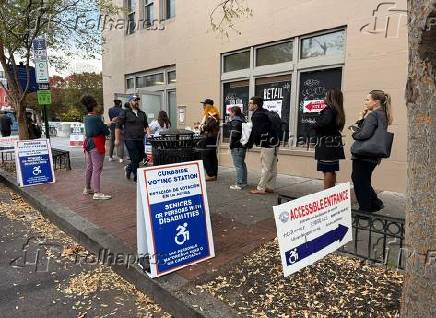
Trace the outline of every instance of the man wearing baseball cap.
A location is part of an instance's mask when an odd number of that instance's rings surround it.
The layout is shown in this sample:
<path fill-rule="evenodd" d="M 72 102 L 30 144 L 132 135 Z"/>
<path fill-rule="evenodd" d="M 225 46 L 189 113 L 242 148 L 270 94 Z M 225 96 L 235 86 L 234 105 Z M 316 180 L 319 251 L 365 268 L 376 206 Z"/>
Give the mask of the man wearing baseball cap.
<path fill-rule="evenodd" d="M 216 181 L 218 173 L 218 163 L 217 152 L 218 136 L 220 129 L 220 122 L 219 113 L 218 109 L 214 105 L 214 101 L 211 99 L 206 99 L 200 103 L 203 104 L 203 117 L 202 121 L 200 125 L 200 130 L 201 134 L 204 138 L 204 144 L 205 148 L 202 152 L 202 156 L 204 167 L 206 171 L 206 181 Z"/>
<path fill-rule="evenodd" d="M 146 113 L 140 110 L 139 105 L 140 97 L 133 95 L 128 98 L 130 109 L 124 110 L 117 120 L 115 145 L 119 145 L 121 138 L 121 132 L 123 129 L 125 144 L 130 157 L 131 163 L 125 167 L 126 178 L 130 179 L 132 172 L 136 183 L 137 179 L 137 171 L 139 164 L 144 158 L 145 154 L 144 143 L 144 139 L 148 125 Z"/>

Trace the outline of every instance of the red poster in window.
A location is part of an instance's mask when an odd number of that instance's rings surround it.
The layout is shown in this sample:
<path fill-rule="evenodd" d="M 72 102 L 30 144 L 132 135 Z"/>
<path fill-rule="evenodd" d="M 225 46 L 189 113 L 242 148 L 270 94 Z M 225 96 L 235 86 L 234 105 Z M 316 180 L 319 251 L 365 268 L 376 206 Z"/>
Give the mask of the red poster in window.
<path fill-rule="evenodd" d="M 304 101 L 304 105 L 303 112 L 306 113 L 317 113 L 322 111 L 326 106 L 326 105 L 324 100 L 307 100 L 309 101 Z"/>

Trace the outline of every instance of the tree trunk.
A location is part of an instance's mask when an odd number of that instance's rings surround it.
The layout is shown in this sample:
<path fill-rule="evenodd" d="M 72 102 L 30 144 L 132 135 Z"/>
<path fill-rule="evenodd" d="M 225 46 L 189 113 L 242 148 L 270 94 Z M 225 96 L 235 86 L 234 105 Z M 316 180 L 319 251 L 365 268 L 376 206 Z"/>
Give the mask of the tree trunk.
<path fill-rule="evenodd" d="M 14 107 L 16 111 L 17 116 L 18 126 L 19 139 L 21 140 L 25 140 L 29 139 L 29 132 L 27 127 L 26 112 L 26 107 L 25 100 L 24 100 L 20 102 L 22 103 L 15 103 Z"/>
<path fill-rule="evenodd" d="M 408 183 L 406 213 L 406 274 L 403 291 L 402 300 L 401 316 L 415 318 L 436 317 L 436 305 L 435 301 L 436 289 L 435 279 L 436 271 L 436 237 L 435 233 L 436 211 L 435 207 L 436 171 L 436 67 L 436 0 L 408 0 L 409 16 L 409 75 L 406 94 L 408 113 L 408 130 L 409 134 L 408 153 Z"/>

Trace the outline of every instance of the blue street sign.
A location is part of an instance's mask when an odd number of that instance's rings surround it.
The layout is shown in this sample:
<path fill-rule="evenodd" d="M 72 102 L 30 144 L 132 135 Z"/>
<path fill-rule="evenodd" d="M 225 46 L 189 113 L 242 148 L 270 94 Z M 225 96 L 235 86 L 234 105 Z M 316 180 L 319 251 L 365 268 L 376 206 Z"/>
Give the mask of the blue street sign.
<path fill-rule="evenodd" d="M 36 50 L 46 50 L 46 40 L 43 38 L 37 38 L 32 41 L 33 46 L 33 49 Z"/>
<path fill-rule="evenodd" d="M 339 224 L 337 228 L 326 233 L 317 238 L 302 244 L 295 248 L 290 250 L 285 253 L 287 265 L 292 265 L 308 257 L 313 254 L 318 252 L 337 241 L 342 241 L 348 231 L 348 227 Z"/>

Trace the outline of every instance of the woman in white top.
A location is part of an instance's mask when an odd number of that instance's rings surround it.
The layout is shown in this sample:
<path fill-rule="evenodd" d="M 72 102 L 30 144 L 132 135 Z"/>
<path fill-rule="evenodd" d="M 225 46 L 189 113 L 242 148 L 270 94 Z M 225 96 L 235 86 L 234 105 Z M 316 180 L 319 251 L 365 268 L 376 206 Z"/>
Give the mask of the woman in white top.
<path fill-rule="evenodd" d="M 164 111 L 160 111 L 158 117 L 158 119 L 151 122 L 147 130 L 148 130 L 148 135 L 152 136 L 156 136 L 160 135 L 160 133 L 171 128 L 171 123 L 169 119 L 168 114 Z"/>

